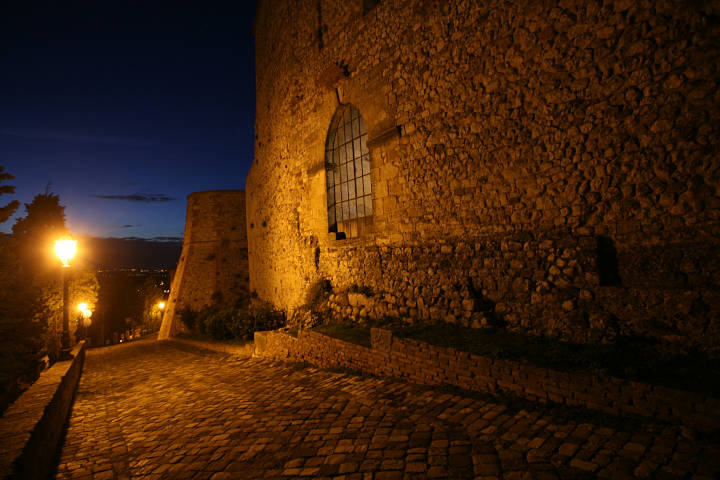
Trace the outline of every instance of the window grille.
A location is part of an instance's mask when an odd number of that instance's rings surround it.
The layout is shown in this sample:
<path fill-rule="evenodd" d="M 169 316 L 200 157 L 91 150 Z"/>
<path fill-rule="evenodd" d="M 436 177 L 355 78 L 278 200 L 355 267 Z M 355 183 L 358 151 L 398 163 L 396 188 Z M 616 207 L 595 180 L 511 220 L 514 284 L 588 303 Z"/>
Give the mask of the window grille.
<path fill-rule="evenodd" d="M 372 206 L 372 193 L 370 177 L 370 160 L 367 145 L 367 133 L 365 124 L 357 108 L 350 105 L 337 113 L 330 130 L 326 146 L 326 169 L 329 231 L 338 233 L 337 238 L 358 236 L 368 229 L 373 211 Z"/>

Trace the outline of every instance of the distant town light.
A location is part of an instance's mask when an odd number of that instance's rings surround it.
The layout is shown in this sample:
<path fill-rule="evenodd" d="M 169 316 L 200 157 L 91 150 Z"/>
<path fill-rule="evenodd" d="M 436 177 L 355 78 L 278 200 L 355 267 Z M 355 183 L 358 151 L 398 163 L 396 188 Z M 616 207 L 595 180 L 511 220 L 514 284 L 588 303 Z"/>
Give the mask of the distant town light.
<path fill-rule="evenodd" d="M 58 257 L 61 261 L 64 267 L 70 267 L 70 262 L 75 255 L 76 249 L 77 241 L 68 237 L 57 240 L 55 246 L 55 252 Z"/>

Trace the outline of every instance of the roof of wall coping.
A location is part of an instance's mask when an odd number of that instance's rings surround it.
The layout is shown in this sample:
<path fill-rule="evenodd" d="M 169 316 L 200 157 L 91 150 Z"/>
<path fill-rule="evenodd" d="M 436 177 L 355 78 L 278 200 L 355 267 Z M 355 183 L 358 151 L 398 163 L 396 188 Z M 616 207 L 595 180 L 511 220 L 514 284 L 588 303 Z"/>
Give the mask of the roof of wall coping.
<path fill-rule="evenodd" d="M 238 189 L 234 190 L 230 189 L 220 189 L 218 190 L 210 190 L 197 192 L 193 192 L 187 195 L 187 198 L 190 198 L 191 196 L 195 196 L 211 194 L 219 193 L 228 194 L 245 194 L 245 189 Z"/>

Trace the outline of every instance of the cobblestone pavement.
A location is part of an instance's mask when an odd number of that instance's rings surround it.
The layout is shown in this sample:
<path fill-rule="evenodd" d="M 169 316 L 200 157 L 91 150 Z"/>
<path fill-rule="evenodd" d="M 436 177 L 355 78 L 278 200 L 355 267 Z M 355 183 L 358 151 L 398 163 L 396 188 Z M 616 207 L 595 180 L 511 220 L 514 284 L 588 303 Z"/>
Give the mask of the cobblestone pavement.
<path fill-rule="evenodd" d="M 632 428 L 611 428 L 600 423 L 579 423 L 465 394 L 414 386 L 388 379 L 321 370 L 312 367 L 229 356 L 169 342 L 158 343 L 150 340 L 89 351 L 57 470 L 56 479 L 234 479 L 299 477 L 361 479 L 439 478 L 551 479 L 556 478 L 712 478 L 718 473 L 719 445 L 703 441 L 694 432 L 679 427 L 645 424 Z"/>

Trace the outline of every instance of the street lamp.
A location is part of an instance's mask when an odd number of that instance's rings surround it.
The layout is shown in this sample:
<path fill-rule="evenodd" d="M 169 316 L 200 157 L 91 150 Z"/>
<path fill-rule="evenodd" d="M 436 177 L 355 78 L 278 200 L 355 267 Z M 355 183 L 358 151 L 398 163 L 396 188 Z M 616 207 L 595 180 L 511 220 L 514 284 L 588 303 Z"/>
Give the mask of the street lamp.
<path fill-rule="evenodd" d="M 69 324 L 69 296 L 68 273 L 65 272 L 70 266 L 70 262 L 75 254 L 77 241 L 68 237 L 57 240 L 55 246 L 55 251 L 63 266 L 62 271 L 63 304 L 62 345 L 60 355 L 60 360 L 68 360 L 72 358 L 70 351 Z"/>
<path fill-rule="evenodd" d="M 165 307 L 165 302 L 162 301 L 158 303 L 157 306 L 159 310 L 163 310 Z"/>
<path fill-rule="evenodd" d="M 92 312 L 88 307 L 87 303 L 83 302 L 77 305 L 80 312 L 80 319 L 81 325 L 79 322 L 78 328 L 81 326 L 83 327 L 83 338 L 87 338 L 87 327 L 91 324 L 91 320 Z"/>

